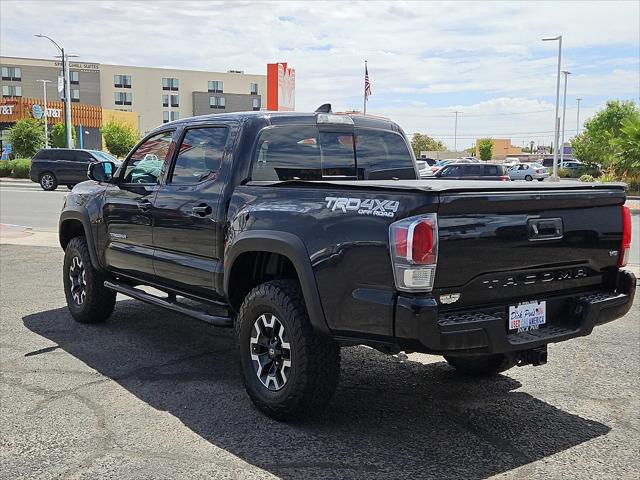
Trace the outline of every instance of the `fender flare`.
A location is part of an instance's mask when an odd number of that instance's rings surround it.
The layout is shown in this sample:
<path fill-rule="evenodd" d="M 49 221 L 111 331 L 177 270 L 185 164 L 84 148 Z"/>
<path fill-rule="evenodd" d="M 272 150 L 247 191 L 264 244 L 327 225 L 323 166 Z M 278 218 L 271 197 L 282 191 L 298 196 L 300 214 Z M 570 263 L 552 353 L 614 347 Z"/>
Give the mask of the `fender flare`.
<path fill-rule="evenodd" d="M 230 274 L 236 259 L 242 254 L 248 252 L 269 252 L 282 255 L 291 261 L 295 269 L 299 279 L 304 299 L 311 323 L 315 330 L 321 333 L 329 335 L 330 331 L 327 324 L 310 259 L 305 246 L 301 239 L 292 233 L 264 230 L 253 230 L 243 232 L 233 239 L 225 255 L 223 289 L 225 295 L 228 299 Z"/>
<path fill-rule="evenodd" d="M 65 246 L 63 238 L 63 224 L 67 221 L 73 220 L 78 221 L 82 224 L 85 236 L 87 240 L 87 244 L 92 264 L 98 270 L 102 271 L 103 269 L 99 262 L 96 250 L 96 244 L 94 238 L 88 213 L 84 210 L 68 209 L 70 210 L 65 210 L 61 213 L 59 221 L 59 241 L 60 245 L 64 250 Z"/>

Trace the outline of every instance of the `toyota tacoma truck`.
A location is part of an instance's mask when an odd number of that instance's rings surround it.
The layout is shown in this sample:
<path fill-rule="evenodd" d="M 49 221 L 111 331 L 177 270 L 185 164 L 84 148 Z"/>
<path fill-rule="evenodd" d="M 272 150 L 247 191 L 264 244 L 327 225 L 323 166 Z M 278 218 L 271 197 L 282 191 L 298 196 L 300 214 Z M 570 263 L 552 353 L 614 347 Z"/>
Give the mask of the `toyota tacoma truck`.
<path fill-rule="evenodd" d="M 70 314 L 80 323 L 104 322 L 113 312 L 117 293 L 196 318 L 216 326 L 234 328 L 240 370 L 248 395 L 260 410 L 281 421 L 319 413 L 330 400 L 340 377 L 340 346 L 366 345 L 386 353 L 417 352 L 439 355 L 461 373 L 474 376 L 497 374 L 517 365 L 541 365 L 547 362 L 547 344 L 589 335 L 595 327 L 624 316 L 632 305 L 636 284 L 634 274 L 624 270 L 631 245 L 631 222 L 623 184 L 576 183 L 420 180 L 413 154 L 401 127 L 387 119 L 333 112 L 326 104 L 314 113 L 253 112 L 200 116 L 167 123 L 146 135 L 118 168 L 109 161 L 89 164 L 89 181 L 77 185 L 67 197 L 59 222 L 59 241 L 64 250 L 63 283 Z"/>

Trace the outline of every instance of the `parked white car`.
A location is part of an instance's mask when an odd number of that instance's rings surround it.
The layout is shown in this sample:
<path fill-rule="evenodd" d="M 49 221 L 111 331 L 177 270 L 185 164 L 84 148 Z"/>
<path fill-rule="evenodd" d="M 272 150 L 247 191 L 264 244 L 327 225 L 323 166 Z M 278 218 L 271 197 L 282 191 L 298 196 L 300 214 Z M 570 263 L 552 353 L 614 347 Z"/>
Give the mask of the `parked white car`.
<path fill-rule="evenodd" d="M 521 180 L 532 181 L 535 179 L 542 181 L 549 176 L 548 170 L 540 164 L 523 163 L 514 165 L 509 168 L 508 173 L 511 180 Z"/>

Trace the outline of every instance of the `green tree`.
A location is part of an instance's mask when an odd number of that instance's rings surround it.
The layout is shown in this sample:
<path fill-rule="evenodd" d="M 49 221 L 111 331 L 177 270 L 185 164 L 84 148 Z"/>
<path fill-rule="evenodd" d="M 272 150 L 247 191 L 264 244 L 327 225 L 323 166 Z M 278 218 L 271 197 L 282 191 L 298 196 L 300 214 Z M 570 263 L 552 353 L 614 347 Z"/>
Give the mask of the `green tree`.
<path fill-rule="evenodd" d="M 35 119 L 27 118 L 16 122 L 14 126 L 10 129 L 8 139 L 11 144 L 16 157 L 20 157 L 31 158 L 38 150 L 44 146 L 45 142 L 44 126 L 41 122 Z"/>
<path fill-rule="evenodd" d="M 620 132 L 620 136 L 612 140 L 612 145 L 616 150 L 613 162 L 613 166 L 617 172 L 622 173 L 640 174 L 640 113 L 637 113 L 623 120 Z"/>
<path fill-rule="evenodd" d="M 428 135 L 419 133 L 414 133 L 411 140 L 411 145 L 413 150 L 416 157 L 419 157 L 421 151 L 445 151 L 446 149 L 445 145 L 441 142 L 436 140 Z"/>
<path fill-rule="evenodd" d="M 55 148 L 67 148 L 66 139 L 66 135 L 64 123 L 57 123 L 50 128 L 49 135 L 50 145 Z M 75 146 L 77 136 L 76 133 L 76 129 L 72 127 L 72 138 Z"/>
<path fill-rule="evenodd" d="M 488 138 L 484 138 L 486 139 L 481 139 L 478 143 L 478 147 L 480 159 L 484 161 L 488 161 L 491 160 L 493 153 L 493 147 L 494 143 L 492 139 Z"/>
<path fill-rule="evenodd" d="M 634 102 L 628 101 L 609 101 L 604 109 L 598 112 L 589 120 L 585 124 L 585 131 L 572 140 L 573 153 L 575 157 L 585 162 L 597 163 L 617 169 L 616 164 L 620 162 L 619 139 L 623 134 L 622 130 L 624 122 L 638 114 L 638 109 Z"/>
<path fill-rule="evenodd" d="M 138 135 L 134 129 L 128 125 L 116 120 L 111 120 L 103 126 L 102 133 L 105 140 L 106 148 L 114 155 L 119 158 L 126 156 L 136 143 L 138 139 Z"/>

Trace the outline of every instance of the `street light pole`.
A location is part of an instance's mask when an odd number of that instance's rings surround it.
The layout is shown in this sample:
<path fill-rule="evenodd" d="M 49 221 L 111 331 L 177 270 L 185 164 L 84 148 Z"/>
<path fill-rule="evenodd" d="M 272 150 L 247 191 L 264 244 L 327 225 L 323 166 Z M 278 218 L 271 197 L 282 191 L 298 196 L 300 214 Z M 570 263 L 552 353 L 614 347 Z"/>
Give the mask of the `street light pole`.
<path fill-rule="evenodd" d="M 454 112 L 455 116 L 454 136 L 454 152 L 457 152 L 457 126 L 458 114 L 462 112 L 456 111 Z"/>
<path fill-rule="evenodd" d="M 564 70 L 562 72 L 564 76 L 564 89 L 563 102 L 562 125 L 562 138 L 561 143 L 560 164 L 563 168 L 564 156 L 564 147 L 565 131 L 566 109 L 566 100 L 567 86 L 568 76 L 571 72 Z"/>
<path fill-rule="evenodd" d="M 544 41 L 558 41 L 558 56 L 557 75 L 556 96 L 554 125 L 555 132 L 554 136 L 555 146 L 553 158 L 553 166 L 552 181 L 559 181 L 557 173 L 558 163 L 557 149 L 558 145 L 559 137 L 558 119 L 559 107 L 560 78 L 561 68 L 562 42 L 562 35 L 554 37 L 546 37 L 541 40 Z"/>
<path fill-rule="evenodd" d="M 582 99 L 583 98 L 578 98 L 576 99 L 577 103 L 577 111 L 576 130 L 576 135 L 579 135 L 580 133 L 580 102 Z"/>
<path fill-rule="evenodd" d="M 72 134 L 71 129 L 73 128 L 71 122 L 70 82 L 68 61 L 69 55 L 66 55 L 63 48 L 51 38 L 45 35 L 39 34 L 34 35 L 39 38 L 46 38 L 59 50 L 62 61 L 63 75 L 65 80 L 64 85 L 65 109 L 65 127 L 67 144 L 67 148 L 72 148 Z"/>
<path fill-rule="evenodd" d="M 37 82 L 42 82 L 43 86 L 43 90 L 44 112 L 44 118 L 45 140 L 45 148 L 49 148 L 48 139 L 48 132 L 47 109 L 47 101 L 46 84 L 52 82 L 49 80 L 40 79 L 42 80 L 37 80 Z"/>

